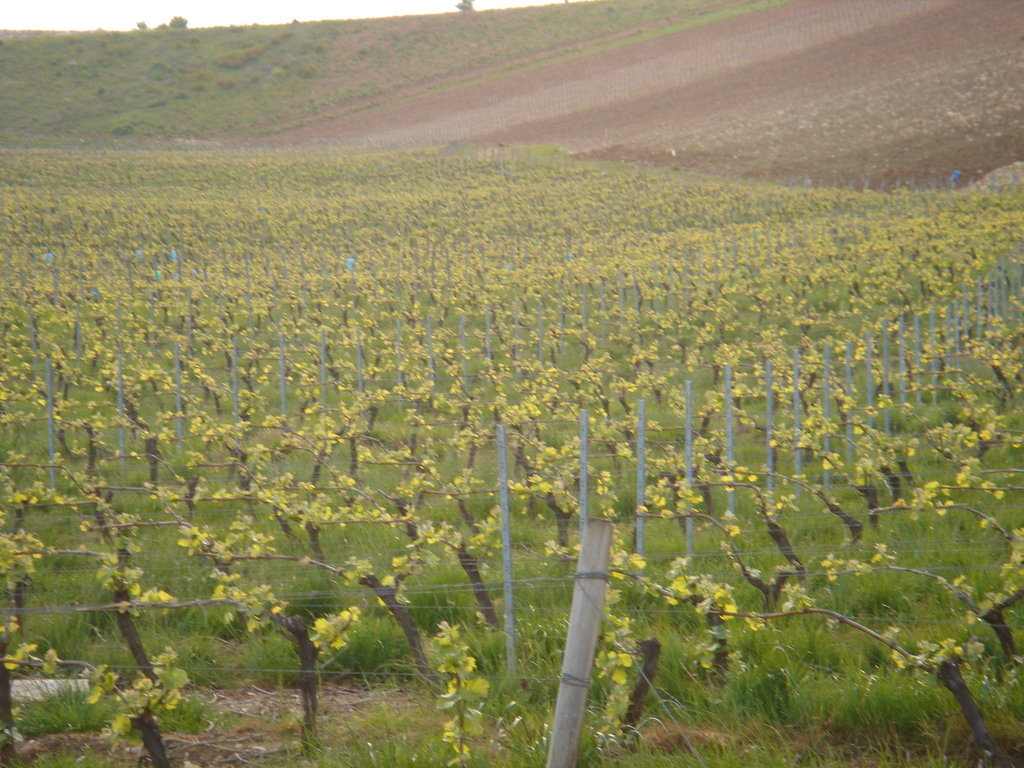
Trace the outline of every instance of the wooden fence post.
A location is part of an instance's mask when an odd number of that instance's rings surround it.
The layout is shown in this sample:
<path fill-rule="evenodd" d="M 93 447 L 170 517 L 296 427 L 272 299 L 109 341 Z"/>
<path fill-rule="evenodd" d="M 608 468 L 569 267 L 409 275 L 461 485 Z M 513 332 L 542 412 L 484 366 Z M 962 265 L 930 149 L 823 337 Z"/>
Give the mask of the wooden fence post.
<path fill-rule="evenodd" d="M 613 526 L 610 521 L 590 517 L 585 527 L 577 570 L 569 627 L 563 659 L 562 673 L 555 708 L 547 764 L 547 768 L 573 768 L 576 764 L 590 677 L 604 606 L 608 577 L 608 567 Z"/>
<path fill-rule="evenodd" d="M 517 673 L 516 654 L 515 614 L 514 607 L 510 512 L 507 451 L 507 438 L 504 424 L 498 424 L 497 429 L 499 479 L 499 500 L 501 513 L 501 532 L 503 579 L 504 610 L 506 638 L 506 670 L 508 677 L 515 678 Z"/>

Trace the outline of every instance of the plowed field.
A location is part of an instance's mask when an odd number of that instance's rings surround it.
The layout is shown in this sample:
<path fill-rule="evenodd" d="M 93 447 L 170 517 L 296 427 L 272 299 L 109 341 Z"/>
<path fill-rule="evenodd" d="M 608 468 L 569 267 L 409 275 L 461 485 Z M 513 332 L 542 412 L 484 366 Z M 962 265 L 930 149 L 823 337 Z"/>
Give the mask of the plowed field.
<path fill-rule="evenodd" d="M 579 155 L 670 164 L 705 172 L 824 182 L 881 185 L 948 179 L 956 168 L 963 183 L 1024 157 L 1024 3 L 1016 0 L 799 0 L 791 3 L 599 53 L 334 118 L 270 138 L 271 143 L 394 146 L 464 142 L 484 144 L 558 144 Z"/>

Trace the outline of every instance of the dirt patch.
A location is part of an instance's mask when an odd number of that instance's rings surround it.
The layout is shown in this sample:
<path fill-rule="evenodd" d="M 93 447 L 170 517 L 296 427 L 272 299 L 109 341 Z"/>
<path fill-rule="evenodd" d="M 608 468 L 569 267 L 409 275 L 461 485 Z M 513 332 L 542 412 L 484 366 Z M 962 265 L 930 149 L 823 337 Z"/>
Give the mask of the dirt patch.
<path fill-rule="evenodd" d="M 187 761 L 195 766 L 225 766 L 231 768 L 253 765 L 287 753 L 293 747 L 286 740 L 262 729 L 240 728 L 212 730 L 203 734 L 165 734 L 164 739 L 170 758 L 178 765 Z M 93 755 L 122 766 L 136 766 L 146 763 L 142 747 L 108 739 L 98 734 L 82 733 L 68 733 L 40 736 L 21 743 L 18 748 L 18 757 L 27 763 L 51 755 Z"/>
<path fill-rule="evenodd" d="M 215 730 L 199 735 L 165 734 L 165 743 L 169 755 L 176 764 L 182 764 L 186 761 L 196 766 L 249 766 L 286 753 L 292 747 L 282 739 L 274 737 L 262 729 L 243 729 Z M 113 741 L 96 734 L 69 733 L 43 736 L 31 739 L 18 746 L 19 758 L 27 762 L 51 755 L 95 755 L 118 765 L 135 766 L 145 763 L 144 752 L 140 746 L 134 746 L 121 741 Z"/>
<path fill-rule="evenodd" d="M 202 693 L 220 720 L 228 720 L 232 725 L 224 727 L 212 726 L 200 734 L 164 733 L 164 739 L 171 758 L 178 765 L 187 761 L 195 766 L 241 768 L 292 755 L 298 755 L 298 719 L 301 715 L 301 703 L 298 691 L 248 688 L 226 690 L 209 690 Z M 135 766 L 144 762 L 143 748 L 91 733 L 64 733 L 47 735 L 25 740 L 18 747 L 19 756 L 27 761 L 50 755 L 74 754 L 79 755 L 94 754 L 122 766 Z M 320 698 L 320 725 L 326 730 L 332 721 L 351 718 L 352 714 L 374 706 L 402 707 L 410 700 L 405 694 L 394 690 L 376 690 L 339 686 L 324 686 Z"/>
<path fill-rule="evenodd" d="M 440 145 L 461 141 L 479 144 L 557 144 L 581 156 L 669 164 L 704 172 L 880 186 L 949 178 L 955 169 L 964 184 L 1024 156 L 1024 3 L 1002 0 L 797 0 L 777 7 L 480 84 L 364 111 L 274 136 L 267 143 L 346 144 L 381 146 Z"/>
<path fill-rule="evenodd" d="M 1024 185 L 1024 160 L 993 170 L 977 181 L 974 186 L 983 189 L 1004 189 L 1016 186 Z"/>
<path fill-rule="evenodd" d="M 724 748 L 734 745 L 739 740 L 735 735 L 705 728 L 685 727 L 677 723 L 667 723 L 648 727 L 639 733 L 639 741 L 649 749 L 662 752 L 691 753 L 706 748 Z"/>
<path fill-rule="evenodd" d="M 297 690 L 272 690 L 253 686 L 248 688 L 215 690 L 207 693 L 207 697 L 214 709 L 221 713 L 243 717 L 259 718 L 277 721 L 301 715 L 301 696 Z M 320 692 L 319 705 L 322 712 L 328 716 L 342 712 L 350 713 L 369 706 L 386 702 L 396 703 L 405 698 L 400 692 L 392 690 L 369 690 L 362 687 L 323 686 Z"/>

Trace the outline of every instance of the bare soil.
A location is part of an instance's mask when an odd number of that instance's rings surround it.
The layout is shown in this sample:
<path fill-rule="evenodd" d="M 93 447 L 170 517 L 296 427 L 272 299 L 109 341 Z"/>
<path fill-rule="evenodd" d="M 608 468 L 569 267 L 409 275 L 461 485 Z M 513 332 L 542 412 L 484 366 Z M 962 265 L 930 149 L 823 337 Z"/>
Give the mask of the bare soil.
<path fill-rule="evenodd" d="M 268 138 L 267 143 L 390 146 L 470 144 L 556 144 L 579 156 L 676 165 L 697 172 L 875 186 L 948 179 L 955 168 L 963 184 L 1024 158 L 1024 3 L 1017 0 L 797 0 L 784 5 L 528 71 L 327 119 Z"/>
<path fill-rule="evenodd" d="M 177 764 L 189 763 L 200 768 L 238 768 L 256 765 L 274 759 L 275 764 L 282 764 L 290 756 L 298 758 L 298 721 L 301 716 L 300 693 L 292 690 L 270 690 L 253 686 L 240 689 L 202 691 L 219 719 L 232 723 L 228 728 L 211 724 L 207 730 L 200 734 L 163 733 L 170 757 Z M 95 754 L 125 767 L 142 765 L 147 762 L 141 746 L 135 746 L 94 733 L 59 733 L 25 740 L 18 745 L 18 756 L 27 763 L 42 756 L 72 754 L 76 755 Z M 410 701 L 409 697 L 397 691 L 377 690 L 331 685 L 323 687 L 320 694 L 318 726 L 326 735 L 335 722 L 346 722 L 355 713 L 377 706 L 402 707 Z"/>

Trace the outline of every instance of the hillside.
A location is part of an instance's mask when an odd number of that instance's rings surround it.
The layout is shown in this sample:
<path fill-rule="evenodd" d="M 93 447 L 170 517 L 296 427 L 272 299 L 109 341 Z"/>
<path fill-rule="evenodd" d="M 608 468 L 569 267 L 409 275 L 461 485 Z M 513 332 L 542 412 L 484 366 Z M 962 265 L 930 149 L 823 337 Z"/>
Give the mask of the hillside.
<path fill-rule="evenodd" d="M 237 139 L 320 122 L 329 117 L 396 102 L 427 92 L 455 88 L 461 83 L 623 45 L 636 39 L 782 2 L 778 0 L 737 2 L 724 0 L 610 0 L 489 12 L 190 30 L 165 28 L 125 33 L 106 32 L 0 38 L 0 134 L 40 136 Z"/>
<path fill-rule="evenodd" d="M 463 141 L 487 143 L 548 143 L 590 156 L 645 161 L 719 173 L 876 184 L 949 178 L 955 168 L 965 181 L 1024 157 L 1024 53 L 1024 4 L 990 0 L 801 0 L 501 79 L 288 132 L 278 138 L 287 141 L 394 145 Z"/>
<path fill-rule="evenodd" d="M 677 165 L 688 170 L 804 181 L 883 185 L 945 181 L 956 169 L 965 183 L 1024 158 L 1024 3 L 994 0 L 601 0 L 504 11 L 254 27 L 44 36 L 0 40 L 0 134 L 17 143 L 49 137 L 132 141 L 215 141 L 226 144 L 399 146 L 460 144 L 555 144 L 582 156 Z"/>

